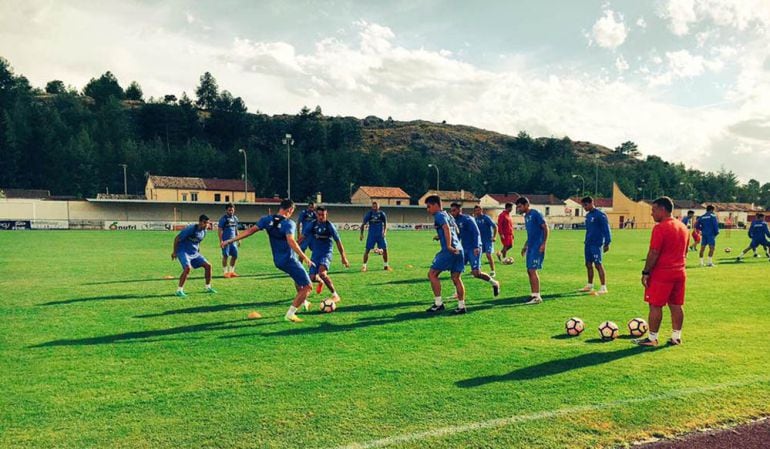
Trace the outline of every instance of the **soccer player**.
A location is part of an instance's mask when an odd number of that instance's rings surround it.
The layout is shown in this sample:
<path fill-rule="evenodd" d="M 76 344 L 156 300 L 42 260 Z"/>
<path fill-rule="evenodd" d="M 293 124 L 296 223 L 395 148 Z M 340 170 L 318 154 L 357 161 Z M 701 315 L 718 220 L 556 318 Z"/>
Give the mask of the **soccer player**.
<path fill-rule="evenodd" d="M 662 319 L 662 308 L 668 304 L 671 315 L 673 333 L 668 342 L 671 346 L 681 344 L 681 334 L 684 317 L 683 306 L 685 301 L 686 259 L 689 243 L 689 233 L 685 225 L 672 217 L 673 201 L 667 197 L 661 197 L 652 202 L 652 216 L 656 224 L 652 231 L 650 245 L 642 275 L 641 282 L 645 289 L 645 300 L 649 305 L 649 332 L 647 337 L 635 340 L 635 343 L 644 346 L 657 346 L 659 329 Z"/>
<path fill-rule="evenodd" d="M 239 222 L 238 218 L 235 214 L 235 207 L 233 203 L 229 203 L 225 206 L 226 214 L 221 217 L 218 223 L 218 234 L 220 242 L 234 237 L 238 235 L 238 228 Z M 231 244 L 222 248 L 222 265 L 225 279 L 239 276 L 235 271 L 235 267 L 238 256 L 238 248 L 239 244 Z M 228 267 L 228 256 L 230 259 L 230 263 Z"/>
<path fill-rule="evenodd" d="M 531 208 L 528 198 L 524 197 L 519 197 L 516 201 L 517 212 L 524 214 L 526 231 L 527 231 L 527 240 L 522 249 L 521 254 L 523 258 L 526 253 L 526 264 L 531 290 L 531 299 L 526 304 L 530 305 L 539 304 L 543 302 L 540 292 L 540 282 L 538 270 L 542 269 L 542 264 L 544 259 L 549 231 L 548 225 L 540 212 Z"/>
<path fill-rule="evenodd" d="M 470 264 L 473 276 L 491 284 L 493 291 L 493 296 L 498 297 L 500 289 L 500 284 L 489 275 L 481 271 L 481 262 L 480 258 L 482 247 L 481 234 L 475 220 L 471 217 L 462 213 L 462 207 L 460 203 L 455 202 L 450 205 L 450 214 L 454 219 L 457 226 L 464 255 L 464 264 Z"/>
<path fill-rule="evenodd" d="M 209 217 L 205 215 L 200 215 L 198 223 L 187 226 L 175 237 L 171 257 L 172 260 L 177 259 L 181 265 L 183 270 L 180 276 L 177 290 L 175 295 L 182 298 L 187 297 L 183 287 L 191 270 L 203 267 L 205 272 L 205 289 L 206 293 L 217 293 L 211 286 L 212 267 L 210 263 L 200 254 L 199 249 L 200 242 L 205 238 L 207 228 L 209 224 Z"/>
<path fill-rule="evenodd" d="M 312 266 L 312 262 L 300 248 L 294 237 L 297 225 L 290 218 L 296 208 L 293 201 L 289 199 L 283 199 L 280 204 L 278 213 L 262 217 L 257 224 L 233 238 L 224 241 L 220 244 L 224 246 L 248 237 L 264 229 L 268 236 L 273 256 L 274 266 L 291 277 L 294 282 L 297 293 L 285 316 L 285 320 L 300 324 L 302 319 L 296 316 L 297 309 L 304 305 L 306 311 L 311 306 L 307 299 L 312 289 L 310 278 L 300 261 Z"/>
<path fill-rule="evenodd" d="M 742 252 L 737 258 L 738 262 L 742 261 L 743 256 L 750 250 L 754 251 L 756 257 L 758 257 L 756 250 L 760 245 L 764 248 L 766 256 L 770 259 L 770 253 L 768 249 L 770 242 L 768 242 L 767 237 L 770 237 L 770 232 L 763 213 L 758 213 L 748 229 L 748 235 L 751 239 L 750 245 L 745 249 Z"/>
<path fill-rule="evenodd" d="M 440 196 L 431 194 L 425 201 L 428 213 L 434 217 L 434 225 L 441 248 L 435 256 L 428 274 L 434 296 L 434 304 L 425 312 L 432 313 L 437 313 L 445 310 L 441 294 L 441 285 L 439 276 L 442 271 L 450 271 L 457 295 L 458 307 L 452 312 L 457 315 L 466 313 L 465 290 L 461 277 L 465 265 L 463 250 L 458 237 L 456 222 L 442 209 Z"/>
<path fill-rule="evenodd" d="M 311 201 L 308 204 L 306 209 L 301 212 L 298 218 L 300 242 L 299 243 L 301 249 L 304 253 L 311 244 L 311 239 L 304 240 L 300 237 L 305 234 L 305 229 L 310 226 L 317 218 L 315 203 Z"/>
<path fill-rule="evenodd" d="M 316 292 L 320 293 L 324 283 L 332 294 L 332 300 L 339 303 L 340 299 L 331 279 L 328 275 L 328 270 L 331 264 L 333 249 L 333 242 L 335 243 L 341 256 L 342 263 L 347 269 L 350 265 L 343 246 L 336 228 L 332 223 L 328 221 L 328 213 L 324 207 L 316 207 L 317 219 L 311 224 L 305 228 L 304 235 L 300 237 L 301 242 L 311 238 L 310 248 L 312 252 L 311 258 L 312 264 L 309 271 L 311 281 L 319 283 Z"/>
<path fill-rule="evenodd" d="M 494 250 L 494 244 L 497 234 L 497 225 L 489 216 L 484 213 L 480 206 L 476 205 L 474 208 L 474 215 L 476 223 L 480 231 L 482 243 L 482 251 L 486 256 L 490 266 L 491 270 L 489 274 L 491 277 L 495 277 L 495 265 L 493 256 Z"/>
<path fill-rule="evenodd" d="M 514 230 L 513 221 L 511 214 L 513 207 L 513 203 L 506 203 L 504 211 L 499 214 L 497 226 L 503 248 L 502 251 L 497 253 L 498 260 L 501 261 L 507 256 L 507 252 L 513 247 L 514 237 Z"/>
<path fill-rule="evenodd" d="M 715 244 L 717 235 L 719 234 L 718 219 L 715 213 L 714 214 L 715 209 L 713 205 L 708 205 L 706 213 L 697 219 L 695 226 L 701 233 L 701 247 L 699 255 L 700 259 L 700 265 L 704 267 L 704 253 L 707 246 L 709 247 L 708 260 L 707 267 L 713 267 L 713 255 L 715 251 Z"/>
<path fill-rule="evenodd" d="M 698 234 L 696 239 L 695 218 L 694 214 L 696 213 L 692 210 L 688 210 L 686 216 L 682 218 L 682 223 L 689 229 L 687 230 L 692 230 L 692 234 L 693 238 L 692 243 L 690 246 L 690 251 L 696 251 L 698 243 L 700 240 L 700 235 Z"/>
<path fill-rule="evenodd" d="M 368 232 L 365 252 L 363 256 L 363 265 L 361 271 L 366 272 L 369 255 L 370 251 L 375 248 L 375 245 L 382 250 L 382 254 L 385 271 L 393 271 L 389 265 L 388 260 L 388 254 L 386 237 L 387 229 L 387 217 L 384 211 L 380 210 L 379 204 L 376 201 L 372 203 L 372 209 L 365 214 L 361 227 L 360 240 L 362 242 L 365 229 L 368 225 Z"/>
<path fill-rule="evenodd" d="M 588 282 L 585 287 L 579 291 L 586 292 L 596 295 L 602 295 L 608 293 L 606 285 L 606 275 L 603 263 L 603 253 L 610 251 L 611 235 L 607 214 L 595 207 L 592 197 L 587 196 L 581 199 L 581 204 L 586 212 L 585 221 L 586 233 L 584 245 L 585 267 L 586 265 Z M 594 266 L 598 273 L 601 284 L 600 289 L 594 293 L 593 289 L 594 285 Z"/>

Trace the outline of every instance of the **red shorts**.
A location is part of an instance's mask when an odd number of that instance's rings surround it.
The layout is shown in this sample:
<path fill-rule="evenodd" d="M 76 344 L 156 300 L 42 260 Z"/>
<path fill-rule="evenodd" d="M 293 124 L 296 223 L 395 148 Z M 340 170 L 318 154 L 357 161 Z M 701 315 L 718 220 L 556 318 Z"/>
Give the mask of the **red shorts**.
<path fill-rule="evenodd" d="M 692 234 L 694 242 L 696 243 L 700 243 L 701 239 L 701 234 L 698 232 L 693 232 Z"/>
<path fill-rule="evenodd" d="M 513 245 L 513 239 L 514 241 L 513 235 L 508 236 L 506 235 L 500 235 L 502 245 L 506 247 L 512 247 Z"/>
<path fill-rule="evenodd" d="M 649 279 L 648 286 L 645 290 L 645 301 L 651 305 L 657 307 L 662 307 L 666 305 L 684 305 L 685 299 L 685 279 L 669 281 Z"/>

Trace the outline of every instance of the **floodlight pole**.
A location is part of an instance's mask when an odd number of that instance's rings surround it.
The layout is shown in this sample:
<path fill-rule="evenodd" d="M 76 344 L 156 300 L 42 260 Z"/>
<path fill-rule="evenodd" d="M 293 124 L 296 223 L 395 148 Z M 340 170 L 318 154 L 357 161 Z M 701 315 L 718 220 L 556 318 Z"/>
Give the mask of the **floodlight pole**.
<path fill-rule="evenodd" d="M 291 199 L 291 184 L 290 155 L 291 147 L 294 143 L 294 141 L 291 134 L 287 133 L 282 141 L 286 145 L 287 149 L 287 199 Z"/>
<path fill-rule="evenodd" d="M 581 179 L 582 183 L 581 195 L 585 195 L 585 178 L 581 175 L 577 174 L 573 174 L 572 177 L 573 179 L 578 177 Z"/>
<path fill-rule="evenodd" d="M 428 164 L 428 168 L 429 167 L 435 168 L 436 172 L 436 190 L 439 191 L 440 191 L 439 180 L 440 182 L 439 168 L 434 164 Z"/>
<path fill-rule="evenodd" d="M 243 154 L 244 158 L 244 202 L 248 202 L 248 198 L 247 189 L 248 184 L 247 163 L 247 155 L 245 149 L 239 149 L 238 151 Z"/>
<path fill-rule="evenodd" d="M 118 164 L 118 165 L 123 167 L 124 181 L 124 195 L 127 196 L 127 164 Z"/>

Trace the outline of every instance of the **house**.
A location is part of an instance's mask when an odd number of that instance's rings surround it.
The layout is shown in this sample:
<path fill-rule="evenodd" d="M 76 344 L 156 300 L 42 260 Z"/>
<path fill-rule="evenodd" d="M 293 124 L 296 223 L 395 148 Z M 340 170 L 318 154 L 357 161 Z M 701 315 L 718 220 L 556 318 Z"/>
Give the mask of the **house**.
<path fill-rule="evenodd" d="M 521 195 L 529 199 L 531 208 L 539 211 L 545 216 L 564 216 L 568 215 L 566 211 L 567 206 L 564 201 L 551 194 L 527 194 L 510 193 L 506 194 L 485 194 L 480 200 L 480 204 L 482 208 L 497 209 L 503 209 L 506 203 L 514 203 Z"/>
<path fill-rule="evenodd" d="M 742 203 L 730 202 L 726 203 L 716 202 L 708 203 L 703 203 L 704 212 L 706 206 L 713 205 L 719 221 L 720 223 L 724 223 L 726 227 L 744 227 L 749 221 L 749 215 L 754 216 L 758 211 L 762 211 L 763 209 L 754 205 L 753 203 Z"/>
<path fill-rule="evenodd" d="M 463 190 L 459 191 L 446 191 L 428 190 L 419 200 L 419 204 L 423 205 L 426 198 L 432 195 L 438 195 L 441 199 L 443 207 L 447 207 L 452 203 L 456 202 L 461 204 L 463 208 L 472 208 L 479 204 L 479 199 L 472 192 Z"/>
<path fill-rule="evenodd" d="M 399 187 L 369 186 L 360 186 L 351 197 L 351 203 L 356 204 L 370 204 L 375 201 L 382 206 L 398 206 L 410 204 L 410 196 Z"/>
<path fill-rule="evenodd" d="M 237 179 L 211 179 L 192 177 L 177 177 L 152 175 L 148 177 L 145 189 L 146 200 L 173 202 L 204 202 L 208 203 L 249 202 L 255 202 L 255 190 L 253 185 Z"/>
<path fill-rule="evenodd" d="M 38 189 L 26 189 L 0 188 L 0 198 L 11 199 L 47 199 L 51 197 L 50 191 L 46 190 Z"/>
<path fill-rule="evenodd" d="M 564 201 L 565 205 L 565 214 L 576 217 L 584 217 L 586 213 L 581 204 L 582 197 L 575 196 L 567 199 Z M 599 209 L 607 213 L 612 211 L 612 198 L 594 198 L 594 206 Z"/>
<path fill-rule="evenodd" d="M 674 206 L 673 215 L 676 218 L 680 219 L 686 216 L 688 211 L 690 210 L 694 211 L 696 217 L 706 213 L 706 209 L 705 205 L 696 202 L 692 200 L 687 200 L 673 199 Z"/>

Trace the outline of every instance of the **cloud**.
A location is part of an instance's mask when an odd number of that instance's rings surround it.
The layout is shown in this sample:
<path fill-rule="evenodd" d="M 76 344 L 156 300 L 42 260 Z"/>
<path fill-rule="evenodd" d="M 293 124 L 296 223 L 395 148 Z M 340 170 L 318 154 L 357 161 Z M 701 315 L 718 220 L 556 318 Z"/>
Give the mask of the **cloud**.
<path fill-rule="evenodd" d="M 708 71 L 717 72 L 724 68 L 725 60 L 717 56 L 712 59 L 708 59 L 701 55 L 696 55 L 691 53 L 686 49 L 681 50 L 665 53 L 667 63 L 663 70 L 651 75 L 647 77 L 650 86 L 667 86 L 680 79 L 692 79 L 700 76 Z M 652 62 L 658 64 L 664 61 L 656 56 L 652 58 Z M 717 52 L 721 55 L 728 55 L 727 51 L 723 53 Z"/>
<path fill-rule="evenodd" d="M 684 36 L 689 34 L 693 26 L 701 22 L 708 22 L 720 27 L 726 27 L 741 31 L 748 30 L 752 25 L 756 26 L 758 31 L 762 32 L 770 26 L 770 3 L 765 0 L 665 0 L 659 4 L 658 15 L 668 21 L 668 26 L 672 33 L 679 36 Z"/>
<path fill-rule="evenodd" d="M 691 24 L 697 21 L 695 6 L 695 0 L 667 0 L 662 5 L 659 15 L 663 18 L 668 20 L 668 26 L 672 33 L 679 36 L 683 36 L 689 33 Z"/>
<path fill-rule="evenodd" d="M 636 20 L 636 26 L 642 29 L 646 29 L 647 27 L 647 23 L 643 16 Z"/>
<path fill-rule="evenodd" d="M 592 41 L 601 47 L 611 49 L 615 49 L 624 43 L 628 34 L 628 29 L 624 23 L 622 15 L 615 13 L 608 9 L 603 12 L 603 16 L 598 19 L 592 27 L 591 36 Z"/>
<path fill-rule="evenodd" d="M 623 56 L 624 55 L 620 55 L 616 58 L 615 65 L 616 69 L 621 73 L 629 69 L 629 65 L 628 63 Z"/>

